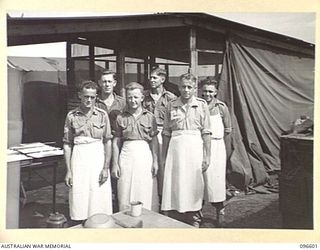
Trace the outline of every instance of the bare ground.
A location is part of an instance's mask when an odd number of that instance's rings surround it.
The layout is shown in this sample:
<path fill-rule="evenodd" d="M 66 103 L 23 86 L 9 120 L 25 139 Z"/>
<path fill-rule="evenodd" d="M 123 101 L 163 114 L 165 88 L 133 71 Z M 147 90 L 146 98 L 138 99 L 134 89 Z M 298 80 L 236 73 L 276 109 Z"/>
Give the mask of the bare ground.
<path fill-rule="evenodd" d="M 225 221 L 224 228 L 236 228 L 241 229 L 245 228 L 270 229 L 282 229 L 282 220 L 279 208 L 279 197 L 278 193 L 270 193 L 266 194 L 256 193 L 246 195 L 241 191 L 226 202 L 225 215 Z M 51 171 L 45 170 L 39 175 L 32 173 L 30 176 L 32 177 L 28 185 L 28 173 L 22 173 L 22 179 L 26 185 L 26 191 L 27 197 L 25 204 L 21 204 L 20 213 L 20 228 L 45 228 L 47 219 L 52 211 L 52 188 L 43 177 L 50 181 L 51 179 Z M 68 206 L 68 190 L 62 181 L 65 173 L 63 166 L 59 166 L 58 169 L 56 199 L 56 210 L 66 216 L 71 226 L 69 215 Z M 216 224 L 215 209 L 209 204 L 204 204 L 203 209 L 203 213 L 204 217 L 201 226 L 203 228 L 215 228 Z"/>

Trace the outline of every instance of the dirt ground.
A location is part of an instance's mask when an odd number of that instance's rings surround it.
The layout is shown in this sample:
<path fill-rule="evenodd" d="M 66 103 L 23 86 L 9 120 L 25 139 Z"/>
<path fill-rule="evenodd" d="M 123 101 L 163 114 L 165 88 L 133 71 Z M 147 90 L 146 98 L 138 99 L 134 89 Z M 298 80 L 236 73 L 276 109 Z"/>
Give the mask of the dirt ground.
<path fill-rule="evenodd" d="M 282 229 L 282 220 L 279 208 L 279 196 L 276 190 L 272 192 L 258 190 L 258 192 L 252 192 L 252 194 L 244 194 L 244 192 L 237 191 L 233 192 L 233 196 L 230 196 L 226 203 L 225 214 L 225 223 L 224 228 L 233 228 Z M 26 199 L 21 203 L 19 224 L 21 228 L 47 228 L 46 221 L 52 210 L 52 186 L 47 182 L 51 180 L 50 170 L 43 170 L 43 172 L 35 173 L 22 173 L 22 178 L 26 191 Z M 63 166 L 59 166 L 58 169 L 56 197 L 56 211 L 65 215 L 71 225 L 68 208 L 68 190 L 63 181 L 65 171 Z M 215 209 L 209 204 L 204 204 L 203 209 L 203 213 L 204 217 L 200 228 L 215 228 L 216 224 Z M 277 183 L 277 176 L 273 176 L 274 183 Z"/>

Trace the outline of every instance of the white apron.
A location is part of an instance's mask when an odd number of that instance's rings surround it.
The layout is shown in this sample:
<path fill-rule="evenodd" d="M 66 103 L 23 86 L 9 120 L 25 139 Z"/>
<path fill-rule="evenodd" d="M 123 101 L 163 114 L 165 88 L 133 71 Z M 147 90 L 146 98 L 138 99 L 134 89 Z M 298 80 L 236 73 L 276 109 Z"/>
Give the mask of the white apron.
<path fill-rule="evenodd" d="M 162 135 L 163 127 L 159 127 L 158 125 L 158 130 L 159 132 L 157 136 L 159 144 L 159 150 L 158 157 L 159 167 L 157 177 L 158 185 L 158 189 L 159 195 L 162 195 L 163 183 L 164 173 L 164 169 L 161 168 L 162 164 Z"/>
<path fill-rule="evenodd" d="M 73 184 L 69 192 L 70 216 L 72 220 L 84 220 L 94 214 L 99 213 L 112 214 L 112 197 L 111 190 L 110 173 L 107 180 L 103 185 L 99 186 L 99 176 L 104 164 L 104 146 L 101 140 L 97 140 L 89 137 L 76 137 L 74 143 L 71 160 L 71 165 L 73 176 Z"/>
<path fill-rule="evenodd" d="M 211 132 L 212 132 L 211 139 L 211 162 L 209 167 L 204 174 L 205 186 L 204 200 L 208 202 L 223 202 L 226 198 L 226 152 L 224 140 L 224 127 L 222 119 L 219 113 L 218 114 L 210 116 Z"/>
<path fill-rule="evenodd" d="M 144 208 L 155 211 L 159 211 L 159 204 L 156 178 L 152 178 L 152 154 L 149 146 L 147 142 L 143 140 L 124 141 L 121 151 L 119 161 L 120 173 L 120 177 L 118 180 L 118 193 L 119 211 L 123 210 L 129 207 L 131 201 L 141 201 Z"/>
<path fill-rule="evenodd" d="M 162 204 L 161 209 L 165 211 L 168 210 L 176 210 L 182 213 L 189 211 L 197 211 L 201 209 L 204 189 L 204 184 L 202 171 L 203 149 L 203 142 L 201 136 L 200 131 L 190 130 L 181 130 L 177 131 L 173 131 L 169 144 L 167 156 L 164 173 L 164 180 L 162 198 Z"/>

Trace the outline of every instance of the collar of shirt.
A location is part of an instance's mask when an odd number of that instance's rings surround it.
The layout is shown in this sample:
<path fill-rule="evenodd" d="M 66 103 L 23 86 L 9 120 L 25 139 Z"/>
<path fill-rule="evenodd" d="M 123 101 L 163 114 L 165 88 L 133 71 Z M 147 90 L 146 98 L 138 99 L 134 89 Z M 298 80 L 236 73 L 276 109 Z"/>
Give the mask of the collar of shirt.
<path fill-rule="evenodd" d="M 122 97 L 117 95 L 118 94 L 113 93 L 113 95 L 114 99 L 112 105 L 111 103 L 111 107 L 115 102 L 118 102 L 122 100 Z M 106 105 L 104 101 L 99 97 L 97 97 L 96 101 L 105 105 Z"/>
<path fill-rule="evenodd" d="M 173 100 L 172 105 L 174 107 L 182 107 L 186 105 L 186 104 L 181 101 L 181 97 L 177 98 L 174 102 Z M 195 96 L 192 96 L 191 102 L 187 104 L 191 107 L 198 107 L 199 105 Z"/>
<path fill-rule="evenodd" d="M 143 114 L 150 112 L 149 111 L 143 108 L 142 107 L 142 111 L 136 118 L 136 119 L 140 118 Z M 123 113 L 128 115 L 133 116 L 132 112 L 131 114 L 130 112 L 127 107 L 127 105 L 124 109 Z"/>
<path fill-rule="evenodd" d="M 77 107 L 74 111 L 74 114 L 79 115 L 79 114 L 82 115 L 86 116 L 86 114 L 79 108 L 81 107 Z M 96 108 L 95 106 L 92 113 L 93 115 L 97 115 L 98 113 L 97 109 Z"/>
<path fill-rule="evenodd" d="M 154 100 L 151 94 L 151 91 L 149 90 L 148 89 L 145 93 L 145 97 L 149 97 L 153 100 Z M 159 99 L 162 97 L 167 95 L 171 93 L 169 92 L 165 89 L 164 90 Z"/>
<path fill-rule="evenodd" d="M 208 106 L 209 110 L 215 107 L 218 107 L 219 105 L 223 105 L 225 104 L 221 101 L 217 99 L 216 100 L 209 103 Z"/>

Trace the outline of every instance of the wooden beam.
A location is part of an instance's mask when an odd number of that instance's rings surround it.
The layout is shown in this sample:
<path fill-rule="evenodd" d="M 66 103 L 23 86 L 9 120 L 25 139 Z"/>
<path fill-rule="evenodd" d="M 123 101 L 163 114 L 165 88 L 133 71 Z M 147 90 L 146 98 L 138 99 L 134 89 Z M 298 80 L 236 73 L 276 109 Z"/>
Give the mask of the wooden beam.
<path fill-rule="evenodd" d="M 218 54 L 222 54 L 225 52 L 223 51 L 213 50 L 201 49 L 197 49 L 197 51 L 203 53 Z"/>
<path fill-rule="evenodd" d="M 32 22 L 25 19 L 17 20 L 13 21 L 9 20 L 7 27 L 7 34 L 10 41 L 15 39 L 13 38 L 17 36 L 25 36 L 25 38 L 34 35 L 44 38 L 49 35 L 59 35 L 66 34 L 64 35 L 78 34 L 79 37 L 88 32 L 95 32 L 114 31 L 129 30 L 150 29 L 174 27 L 181 27 L 185 26 L 182 19 L 173 17 L 168 17 L 160 19 L 155 18 L 142 21 L 138 19 L 127 21 L 119 19 L 120 20 L 99 20 L 99 19 L 87 21 L 70 20 L 60 21 L 58 19 L 54 20 L 41 20 L 37 21 L 33 20 Z"/>
<path fill-rule="evenodd" d="M 125 95 L 125 52 L 120 50 L 116 52 L 117 56 L 117 58 L 116 65 L 118 78 L 117 81 L 119 92 L 120 95 L 124 97 Z"/>
<path fill-rule="evenodd" d="M 198 27 L 222 34 L 226 36 L 229 34 L 236 34 L 247 39 L 271 46 L 275 48 L 286 49 L 284 50 L 292 51 L 313 57 L 315 56 L 315 47 L 313 44 L 309 44 L 310 47 L 308 47 L 308 43 L 301 41 L 299 41 L 293 38 L 289 44 L 290 39 L 289 37 L 285 38 L 285 36 L 278 34 L 270 34 L 272 33 L 267 31 L 259 30 L 252 28 L 249 32 L 248 28 L 245 28 L 240 24 L 237 25 L 240 30 L 221 24 L 217 24 L 209 22 L 194 21 L 193 19 L 189 18 L 185 18 L 184 23 L 189 26 Z M 273 36 L 276 38 L 268 38 L 268 34 L 269 36 Z M 286 38 L 288 42 L 285 41 Z M 295 42 L 296 44 L 291 43 Z"/>

